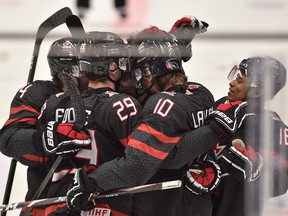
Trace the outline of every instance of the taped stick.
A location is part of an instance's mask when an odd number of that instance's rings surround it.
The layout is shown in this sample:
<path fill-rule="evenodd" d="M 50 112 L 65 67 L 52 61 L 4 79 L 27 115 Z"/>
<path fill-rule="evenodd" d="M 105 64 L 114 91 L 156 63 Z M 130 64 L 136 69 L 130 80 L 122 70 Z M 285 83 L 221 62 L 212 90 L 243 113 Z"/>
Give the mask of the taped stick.
<path fill-rule="evenodd" d="M 139 186 L 131 187 L 120 189 L 110 192 L 105 193 L 98 195 L 93 195 L 93 199 L 97 199 L 115 197 L 127 194 L 131 194 L 138 193 L 153 191 L 164 190 L 173 189 L 181 187 L 182 183 L 181 180 L 175 180 L 173 181 L 169 181 L 165 182 L 148 184 Z M 35 200 L 24 202 L 13 203 L 6 205 L 0 205 L 0 212 L 4 212 L 21 208 L 25 207 L 26 208 L 33 208 L 39 206 L 51 205 L 66 202 L 66 196 L 61 197 L 51 198 L 50 198 Z"/>

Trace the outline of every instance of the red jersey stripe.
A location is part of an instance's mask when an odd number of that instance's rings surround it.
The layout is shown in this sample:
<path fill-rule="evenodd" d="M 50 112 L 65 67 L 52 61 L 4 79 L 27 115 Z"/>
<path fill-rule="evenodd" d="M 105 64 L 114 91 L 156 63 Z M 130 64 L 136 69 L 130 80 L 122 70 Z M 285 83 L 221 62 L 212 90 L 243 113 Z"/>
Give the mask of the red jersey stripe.
<path fill-rule="evenodd" d="M 160 151 L 161 150 L 157 150 L 150 146 L 142 142 L 135 140 L 131 138 L 128 145 L 137 149 L 141 150 L 141 151 L 146 153 L 156 158 L 164 160 L 167 157 L 168 153 Z"/>
<path fill-rule="evenodd" d="M 14 114 L 19 112 L 22 111 L 29 111 L 34 113 L 38 115 L 37 116 L 41 113 L 39 111 L 35 109 L 30 106 L 21 105 L 21 106 L 15 108 L 11 108 L 10 110 L 10 114 Z"/>
<path fill-rule="evenodd" d="M 131 133 L 127 138 L 121 139 L 119 140 L 121 144 L 125 147 L 127 146 L 130 138 L 131 138 Z"/>
<path fill-rule="evenodd" d="M 47 157 L 42 157 L 29 154 L 25 154 L 22 156 L 26 159 L 31 160 L 29 161 L 40 162 L 45 162 L 49 160 L 49 158 Z"/>
<path fill-rule="evenodd" d="M 179 136 L 173 137 L 166 136 L 166 135 L 161 132 L 156 130 L 149 126 L 145 124 L 142 124 L 136 129 L 141 130 L 148 133 L 153 135 L 154 136 L 160 141 L 164 144 L 167 143 L 176 143 L 178 142 L 180 138 Z"/>
<path fill-rule="evenodd" d="M 31 125 L 35 125 L 37 120 L 36 119 L 31 117 L 32 118 L 21 118 L 9 119 L 5 122 L 4 126 L 6 126 L 13 123 L 18 122 L 26 122 Z"/>

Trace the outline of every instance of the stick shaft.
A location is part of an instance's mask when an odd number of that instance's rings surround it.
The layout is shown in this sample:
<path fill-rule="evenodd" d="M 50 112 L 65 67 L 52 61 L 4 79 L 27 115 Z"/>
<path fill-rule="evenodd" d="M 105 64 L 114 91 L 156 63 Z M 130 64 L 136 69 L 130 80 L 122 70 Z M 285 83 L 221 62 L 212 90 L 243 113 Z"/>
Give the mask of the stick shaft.
<path fill-rule="evenodd" d="M 31 61 L 30 66 L 27 82 L 27 84 L 33 82 L 37 62 L 41 43 L 45 37 L 51 30 L 60 25 L 64 23 L 65 23 L 67 17 L 73 14 L 70 8 L 66 7 L 64 7 L 52 15 L 43 22 L 39 27 L 36 34 L 36 38 L 34 46 L 33 53 Z M 7 204 L 9 201 L 10 197 L 16 169 L 17 162 L 15 159 L 11 159 L 10 167 L 7 182 L 4 196 L 3 200 L 3 204 Z M 1 216 L 5 216 L 7 214 L 3 213 L 2 212 Z"/>
<path fill-rule="evenodd" d="M 172 189 L 181 187 L 182 183 L 181 180 L 175 180 L 173 181 L 169 181 L 165 182 L 148 184 L 144 185 L 126 188 L 116 190 L 109 193 L 102 194 L 93 196 L 94 199 L 107 198 L 121 196 L 121 195 L 137 193 L 153 191 L 162 190 Z M 4 212 L 21 208 L 26 207 L 28 208 L 40 206 L 51 205 L 66 202 L 66 198 L 65 196 L 63 197 L 49 198 L 30 201 L 26 202 L 22 202 L 14 203 L 6 205 L 0 205 L 0 212 Z"/>

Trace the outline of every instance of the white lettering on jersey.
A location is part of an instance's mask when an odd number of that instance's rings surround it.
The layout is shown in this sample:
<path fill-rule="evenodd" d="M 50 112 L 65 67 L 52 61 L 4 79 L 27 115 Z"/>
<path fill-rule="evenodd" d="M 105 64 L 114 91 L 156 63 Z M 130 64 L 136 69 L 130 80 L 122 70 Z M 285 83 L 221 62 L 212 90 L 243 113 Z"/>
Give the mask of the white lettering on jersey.
<path fill-rule="evenodd" d="M 76 120 L 75 112 L 73 107 L 69 107 L 71 108 L 65 108 L 67 109 L 61 108 L 57 108 L 55 112 L 55 121 L 65 123 L 74 123 Z M 87 117 L 92 114 L 90 110 L 85 110 Z M 85 125 L 89 124 L 88 123 L 86 120 Z"/>
<path fill-rule="evenodd" d="M 41 108 L 41 111 L 39 116 L 38 117 L 39 120 L 42 116 L 45 109 L 46 109 L 47 103 L 46 102 L 48 101 L 45 101 L 45 102 Z"/>
<path fill-rule="evenodd" d="M 127 97 L 127 98 L 122 99 L 122 101 L 118 101 L 114 103 L 113 102 L 113 107 L 117 107 L 117 115 L 120 119 L 122 121 L 126 120 L 128 117 L 136 115 L 137 111 L 136 107 L 134 103 L 131 98 Z M 125 115 L 123 112 L 125 109 L 129 109 L 127 108 L 132 108 L 132 111 L 128 114 Z M 126 112 L 127 114 L 127 111 Z"/>
<path fill-rule="evenodd" d="M 284 128 L 284 130 L 281 126 L 279 132 L 279 144 L 282 145 L 288 145 L 288 128 Z M 282 143 L 282 139 L 283 141 L 285 143 Z"/>
<path fill-rule="evenodd" d="M 206 117 L 213 112 L 213 107 L 208 108 L 210 109 L 201 110 L 195 113 L 192 113 L 192 117 L 194 126 L 194 128 L 197 128 L 203 126 L 205 121 Z"/>
<path fill-rule="evenodd" d="M 157 114 L 163 117 L 166 117 L 174 105 L 174 102 L 169 99 L 165 99 L 166 100 L 162 101 L 163 99 L 159 99 L 159 100 L 156 105 L 153 112 L 155 114 Z"/>
<path fill-rule="evenodd" d="M 29 84 L 29 85 L 19 90 L 19 92 L 22 94 L 18 97 L 23 98 L 24 94 L 28 91 L 26 90 L 32 86 L 32 84 Z"/>

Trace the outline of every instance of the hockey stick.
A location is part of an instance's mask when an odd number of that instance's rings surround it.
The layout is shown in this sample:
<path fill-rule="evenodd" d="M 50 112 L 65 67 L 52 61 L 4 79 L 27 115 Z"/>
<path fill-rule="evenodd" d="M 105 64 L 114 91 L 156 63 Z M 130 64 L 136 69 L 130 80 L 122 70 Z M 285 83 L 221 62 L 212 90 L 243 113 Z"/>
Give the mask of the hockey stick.
<path fill-rule="evenodd" d="M 75 129 L 79 131 L 83 128 L 84 125 L 86 120 L 86 116 L 84 104 L 77 86 L 71 78 L 71 77 L 63 73 L 59 73 L 58 76 L 59 78 L 67 89 L 67 93 L 68 93 L 71 99 L 71 101 L 75 111 L 76 120 L 75 125 Z M 84 35 L 85 31 L 81 21 L 78 16 L 74 15 L 71 15 L 66 18 L 66 24 L 73 37 L 80 37 Z M 51 167 L 32 199 L 38 199 L 41 195 L 51 179 L 55 171 L 62 161 L 64 157 L 58 156 Z M 23 215 L 23 216 L 30 215 L 30 214 L 33 209 L 33 207 L 29 208 L 28 207 L 26 211 Z"/>
<path fill-rule="evenodd" d="M 131 194 L 138 193 L 153 191 L 172 189 L 181 187 L 182 183 L 181 180 L 176 180 L 172 181 L 169 181 L 165 182 L 148 184 L 144 185 L 126 188 L 116 190 L 111 192 L 105 193 L 98 195 L 93 195 L 93 199 L 97 199 L 115 197 L 127 194 Z M 50 198 L 35 200 L 31 201 L 14 203 L 6 205 L 0 205 L 0 212 L 4 212 L 21 208 L 25 207 L 26 208 L 33 208 L 33 207 L 49 205 L 61 203 L 66 202 L 66 196 L 62 197 Z"/>
<path fill-rule="evenodd" d="M 79 130 L 81 130 L 83 127 L 85 123 L 85 117 L 86 119 L 84 104 L 80 95 L 80 93 L 77 87 L 69 76 L 62 74 L 58 75 L 58 76 L 62 82 L 67 88 L 68 93 L 70 96 L 73 105 L 75 110 L 76 119 L 75 128 Z M 73 37 L 80 37 L 85 34 L 85 31 L 81 21 L 78 16 L 74 15 L 71 15 L 67 17 L 66 21 L 65 21 L 67 26 Z M 32 199 L 38 199 L 47 185 L 51 178 L 53 174 L 61 162 L 63 158 L 60 156 L 58 156 L 51 168 L 45 177 L 45 178 L 34 195 Z"/>
<path fill-rule="evenodd" d="M 59 78 L 67 89 L 67 93 L 68 93 L 71 99 L 71 101 L 75 111 L 76 120 L 75 125 L 75 130 L 80 131 L 84 127 L 86 120 L 86 114 L 84 104 L 77 86 L 71 78 L 71 77 L 66 74 L 63 73 L 59 73 L 58 76 Z M 33 197 L 33 199 L 38 199 L 49 182 L 52 176 L 59 165 L 63 159 L 63 158 L 64 157 L 58 156 L 54 162 L 46 176 L 36 192 Z"/>
<path fill-rule="evenodd" d="M 41 43 L 47 34 L 53 29 L 62 24 L 66 22 L 66 18 L 72 14 L 71 8 L 65 7 L 55 13 L 45 20 L 39 27 L 36 34 L 36 39 L 35 41 L 33 53 L 30 65 L 30 68 L 28 77 L 27 84 L 31 83 L 33 81 L 39 52 Z M 3 204 L 7 204 L 9 201 L 15 173 L 17 162 L 15 159 L 12 159 L 10 165 L 9 173 L 8 175 L 7 182 L 3 199 Z M 0 215 L 4 216 L 7 214 L 2 214 Z"/>
<path fill-rule="evenodd" d="M 33 53 L 30 65 L 30 69 L 27 84 L 28 82 L 28 84 L 32 82 L 34 78 L 36 66 L 40 49 L 40 46 L 43 40 L 48 33 L 55 28 L 60 25 L 66 22 L 67 17 L 68 17 L 73 14 L 72 13 L 71 9 L 67 7 L 64 7 L 52 15 L 43 22 L 39 27 L 36 34 L 36 38 L 34 46 Z"/>
<path fill-rule="evenodd" d="M 67 17 L 66 21 L 65 21 L 67 26 L 73 37 L 80 37 L 85 34 L 85 31 L 81 21 L 78 16 L 74 15 L 71 15 Z M 53 174 L 61 162 L 63 158 L 59 156 L 55 161 L 36 192 L 33 197 L 33 199 L 38 199 L 47 185 L 51 178 Z M 70 77 L 63 77 L 60 75 L 61 76 L 61 80 L 70 92 L 70 96 L 78 98 L 81 97 L 77 87 L 74 83 L 72 85 L 70 80 L 69 82 Z M 84 126 L 85 122 L 85 120 L 83 123 L 83 118 L 85 119 L 85 112 L 83 101 L 81 105 L 83 107 L 81 108 L 77 108 L 81 110 L 79 111 L 75 111 L 76 115 L 76 123 L 80 122 L 78 121 L 79 117 L 81 120 L 80 125 L 77 125 L 77 128 L 80 129 Z M 79 103 L 77 99 L 71 98 L 71 101 L 74 101 L 74 106 L 73 104 L 74 107 L 81 103 L 82 99 Z"/>
<path fill-rule="evenodd" d="M 66 24 L 71 33 L 73 37 L 82 37 L 85 33 L 85 31 L 81 21 L 79 17 L 75 15 L 72 15 L 68 16 L 66 20 Z"/>

